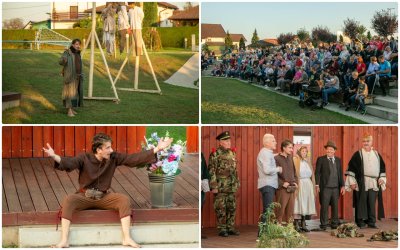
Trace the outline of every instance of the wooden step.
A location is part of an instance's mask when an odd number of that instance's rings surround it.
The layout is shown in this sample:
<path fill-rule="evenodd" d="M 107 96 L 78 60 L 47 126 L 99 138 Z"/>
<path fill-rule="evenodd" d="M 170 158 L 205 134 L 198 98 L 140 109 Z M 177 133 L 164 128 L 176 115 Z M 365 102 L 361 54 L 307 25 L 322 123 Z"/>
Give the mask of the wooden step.
<path fill-rule="evenodd" d="M 20 93 L 12 92 L 3 92 L 2 95 L 2 109 L 3 111 L 9 108 L 16 107 L 18 107 L 20 104 L 21 99 L 21 95 Z"/>

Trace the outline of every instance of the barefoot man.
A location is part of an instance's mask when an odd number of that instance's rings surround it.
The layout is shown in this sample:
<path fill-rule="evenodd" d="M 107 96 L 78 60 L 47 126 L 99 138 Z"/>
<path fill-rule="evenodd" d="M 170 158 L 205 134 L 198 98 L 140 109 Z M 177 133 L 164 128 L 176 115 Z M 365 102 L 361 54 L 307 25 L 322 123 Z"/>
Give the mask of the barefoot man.
<path fill-rule="evenodd" d="M 92 140 L 92 152 L 81 154 L 75 157 L 61 157 L 55 153 L 51 146 L 47 143 L 47 148 L 43 148 L 49 157 L 54 159 L 56 169 L 69 172 L 75 169 L 79 169 L 79 190 L 74 194 L 68 195 L 63 201 L 61 207 L 61 239 L 59 243 L 53 247 L 60 248 L 69 247 L 68 236 L 73 212 L 93 208 L 118 211 L 122 227 L 123 238 L 122 245 L 137 248 L 141 247 L 130 236 L 131 207 L 130 200 L 126 195 L 109 192 L 110 185 L 116 168 L 123 165 L 130 167 L 136 167 L 148 163 L 156 162 L 155 154 L 159 151 L 169 146 L 172 142 L 172 138 L 162 138 L 156 148 L 132 154 L 125 154 L 114 152 L 111 145 L 112 141 L 111 137 L 103 133 L 99 133 L 94 136 Z"/>

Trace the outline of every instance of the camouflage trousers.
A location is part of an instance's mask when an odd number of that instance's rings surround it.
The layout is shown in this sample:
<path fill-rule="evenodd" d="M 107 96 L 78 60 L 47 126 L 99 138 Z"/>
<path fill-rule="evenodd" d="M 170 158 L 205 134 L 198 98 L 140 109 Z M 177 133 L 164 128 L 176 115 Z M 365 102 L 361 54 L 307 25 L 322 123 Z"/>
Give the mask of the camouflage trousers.
<path fill-rule="evenodd" d="M 234 230 L 235 219 L 236 207 L 236 202 L 235 193 L 219 193 L 214 196 L 214 207 L 217 219 L 217 228 L 221 231 L 225 231 Z"/>

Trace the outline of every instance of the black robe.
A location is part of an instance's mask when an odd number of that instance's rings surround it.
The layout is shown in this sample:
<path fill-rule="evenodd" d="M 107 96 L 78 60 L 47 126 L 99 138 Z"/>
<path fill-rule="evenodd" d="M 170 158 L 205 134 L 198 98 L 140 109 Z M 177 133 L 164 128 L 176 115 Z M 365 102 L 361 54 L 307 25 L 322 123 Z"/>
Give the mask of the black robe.
<path fill-rule="evenodd" d="M 361 150 L 354 153 L 348 165 L 348 169 L 345 174 L 347 176 L 351 176 L 355 178 L 358 185 L 359 191 L 354 190 L 353 195 L 353 207 L 355 208 L 358 219 L 368 219 L 368 213 L 366 204 L 367 196 L 365 191 L 364 174 L 364 169 L 362 157 L 362 152 Z M 385 217 L 384 212 L 382 192 L 381 188 L 379 186 L 378 197 L 378 220 Z M 382 177 L 386 177 L 385 163 L 384 162 L 381 155 L 378 152 L 374 151 L 378 154 L 380 165 L 379 175 L 378 178 Z"/>

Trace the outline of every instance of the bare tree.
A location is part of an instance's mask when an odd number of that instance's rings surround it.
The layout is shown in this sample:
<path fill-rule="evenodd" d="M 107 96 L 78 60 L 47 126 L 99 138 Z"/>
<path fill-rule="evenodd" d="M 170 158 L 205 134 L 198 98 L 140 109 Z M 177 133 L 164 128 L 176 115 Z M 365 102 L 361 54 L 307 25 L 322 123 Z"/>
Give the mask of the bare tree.
<path fill-rule="evenodd" d="M 193 6 L 192 2 L 186 2 L 184 6 L 184 10 L 187 10 L 193 8 Z"/>
<path fill-rule="evenodd" d="M 387 37 L 392 35 L 397 31 L 398 25 L 397 17 L 395 14 L 391 14 L 389 10 L 376 11 L 371 21 L 372 26 L 371 26 L 376 33 L 380 36 Z"/>
<path fill-rule="evenodd" d="M 3 21 L 3 29 L 22 29 L 24 27 L 23 20 L 20 18 L 11 18 L 13 19 L 8 19 Z"/>

